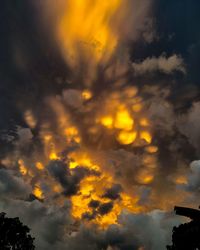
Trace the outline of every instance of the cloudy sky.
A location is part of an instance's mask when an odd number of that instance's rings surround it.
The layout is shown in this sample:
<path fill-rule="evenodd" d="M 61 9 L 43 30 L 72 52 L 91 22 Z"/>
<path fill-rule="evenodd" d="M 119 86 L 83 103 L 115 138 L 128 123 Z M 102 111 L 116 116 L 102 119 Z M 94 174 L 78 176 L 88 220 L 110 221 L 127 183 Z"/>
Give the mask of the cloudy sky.
<path fill-rule="evenodd" d="M 135 249 L 160 250 L 171 243 L 171 233 L 173 226 L 180 224 L 183 220 L 172 213 L 175 205 L 187 206 L 197 208 L 200 189 L 200 80 L 199 72 L 200 54 L 199 12 L 200 2 L 196 0 L 112 0 L 108 3 L 99 0 L 82 2 L 78 0 L 23 0 L 14 2 L 10 0 L 2 0 L 0 11 L 0 82 L 0 211 L 6 212 L 9 217 L 17 217 L 31 228 L 31 233 L 35 238 L 36 249 L 43 250 L 51 249 L 62 250 L 131 250 Z"/>

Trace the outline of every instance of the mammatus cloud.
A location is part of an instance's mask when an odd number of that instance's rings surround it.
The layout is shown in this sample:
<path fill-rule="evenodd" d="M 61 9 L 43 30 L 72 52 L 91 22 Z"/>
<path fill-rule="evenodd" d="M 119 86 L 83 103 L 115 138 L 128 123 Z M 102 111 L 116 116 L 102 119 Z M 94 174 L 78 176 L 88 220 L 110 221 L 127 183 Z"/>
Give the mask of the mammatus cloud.
<path fill-rule="evenodd" d="M 173 226 L 180 222 L 175 219 L 170 212 L 175 204 L 187 205 L 195 197 L 199 182 L 199 165 L 192 163 L 191 173 L 189 167 L 194 149 L 198 152 L 198 142 L 199 106 L 197 102 L 192 108 L 183 114 L 177 114 L 174 106 L 169 100 L 174 88 L 164 88 L 159 81 L 153 86 L 136 84 L 135 75 L 145 76 L 152 73 L 163 73 L 170 76 L 179 71 L 185 76 L 186 71 L 183 59 L 177 53 L 171 56 L 149 57 L 145 61 L 131 63 L 127 54 L 127 45 L 131 41 L 142 40 L 146 43 L 151 43 L 155 35 L 151 13 L 151 1 L 147 0 L 112 0 L 105 6 L 102 1 L 51 0 L 53 1 L 42 1 L 49 14 L 47 24 L 61 54 L 72 71 L 70 77 L 64 80 L 63 88 L 50 96 L 37 99 L 38 107 L 24 105 L 22 115 L 25 128 L 17 129 L 18 141 L 13 143 L 14 149 L 1 160 L 0 179 L 0 209 L 8 213 L 10 217 L 18 217 L 31 228 L 36 239 L 36 245 L 39 250 L 55 249 L 60 250 L 85 250 L 132 250 L 145 249 L 158 250 L 165 249 L 165 245 L 170 244 L 170 235 Z"/>
<path fill-rule="evenodd" d="M 182 196 L 182 190 L 178 189 L 177 184 L 185 184 L 185 179 L 179 177 L 180 169 L 185 171 L 185 159 L 180 153 L 180 148 L 184 149 L 185 140 L 178 135 L 175 126 L 179 123 L 172 106 L 167 100 L 167 90 L 164 94 L 157 87 L 147 90 L 154 94 L 148 102 L 145 113 L 148 112 L 148 121 L 154 124 L 152 132 L 159 132 L 158 144 L 164 143 L 157 153 L 155 148 L 151 148 L 143 142 L 145 145 L 133 152 L 130 147 L 114 143 L 115 147 L 107 145 L 106 151 L 103 146 L 91 156 L 98 164 L 102 164 L 102 169 L 92 164 L 89 159 L 78 154 L 81 145 L 79 135 L 76 129 L 70 127 L 66 130 L 67 136 L 63 142 L 62 136 L 58 137 L 61 127 L 57 131 L 57 137 L 50 139 L 54 134 L 54 128 L 46 130 L 41 130 L 41 135 L 44 140 L 44 151 L 47 150 L 47 157 L 53 158 L 45 165 L 38 161 L 41 154 L 34 156 L 38 150 L 29 158 L 19 162 L 17 167 L 15 163 L 9 165 L 5 160 L 1 162 L 13 171 L 11 175 L 10 170 L 3 169 L 0 173 L 3 198 L 0 203 L 0 208 L 11 216 L 17 216 L 33 230 L 33 235 L 36 239 L 36 245 L 38 249 L 45 250 L 52 246 L 56 249 L 74 249 L 81 250 L 83 245 L 89 250 L 116 249 L 122 250 L 127 249 L 138 249 L 142 247 L 154 250 L 164 249 L 166 244 L 170 244 L 170 238 L 172 227 L 179 223 L 168 211 L 172 210 L 174 204 L 184 202 L 185 197 Z M 124 204 L 120 202 L 124 202 L 125 209 L 120 212 L 117 219 L 118 224 L 112 225 L 112 223 L 104 229 L 100 229 L 92 224 L 88 227 L 83 224 L 94 220 L 98 220 L 99 216 L 106 216 L 116 210 L 116 204 Z M 30 141 L 34 141 L 29 132 L 20 134 L 20 144 L 16 144 L 18 156 L 21 156 L 20 150 L 30 146 Z M 81 220 L 76 221 L 72 215 L 73 204 L 80 197 L 82 202 L 76 204 L 78 209 L 85 207 L 89 213 L 82 213 Z M 77 110 L 85 113 L 88 108 L 94 105 L 95 101 L 87 104 L 83 101 L 81 107 L 74 105 L 71 113 L 76 117 Z M 103 179 L 99 183 L 98 171 L 105 169 L 113 178 L 112 185 L 106 185 L 109 179 Z M 65 104 L 59 106 L 56 102 L 57 108 L 58 122 L 69 116 L 65 108 Z M 91 193 L 96 195 L 90 185 L 101 190 L 100 185 L 104 187 L 99 195 L 92 199 Z M 42 199 L 30 201 L 27 196 L 32 193 Z M 127 211 L 126 204 L 133 206 L 129 201 L 134 202 L 133 207 L 134 211 Z M 179 165 L 170 159 L 174 154 L 180 161 Z M 162 156 L 162 150 L 167 150 L 168 158 Z M 62 154 L 58 155 L 57 148 L 52 146 L 59 146 Z M 191 177 L 191 181 L 196 175 L 196 166 Z M 13 189 L 19 190 L 20 196 L 16 196 Z M 113 124 L 105 122 L 106 130 Z M 193 194 L 195 190 L 190 187 L 187 192 Z M 91 139 L 87 136 L 86 143 L 90 143 Z M 85 130 L 80 133 L 83 135 L 89 133 Z M 99 141 L 103 143 L 105 139 L 100 137 Z M 145 212 L 140 211 L 140 207 L 145 208 Z M 61 113 L 65 109 L 66 117 Z M 116 123 L 116 127 L 125 125 Z M 167 163 L 168 169 L 162 166 Z M 84 122 L 78 125 L 84 127 Z M 57 101 L 62 104 L 60 97 Z M 154 178 L 149 179 L 150 173 Z M 70 143 L 66 147 L 66 140 Z M 167 188 L 162 187 L 165 182 Z M 75 161 L 69 158 L 74 156 Z M 165 172 L 165 177 L 160 176 Z M 130 192 L 130 197 L 125 194 Z M 81 192 L 86 193 L 82 197 Z M 89 202 L 85 206 L 84 201 Z M 64 97 L 63 103 L 67 102 Z M 64 151 L 61 150 L 64 144 Z M 56 142 L 58 138 L 62 140 Z M 169 136 L 172 140 L 168 141 Z M 187 179 L 187 170 L 185 176 Z M 52 124 L 56 123 L 55 119 Z"/>
<path fill-rule="evenodd" d="M 170 238 L 172 226 L 178 223 L 168 211 L 172 210 L 174 204 L 188 204 L 184 191 L 188 193 L 190 198 L 197 193 L 195 189 L 198 184 L 197 170 L 192 168 L 191 182 L 197 183 L 195 187 L 190 184 L 187 188 L 180 189 L 177 185 L 184 185 L 189 175 L 186 155 L 182 156 L 181 151 L 190 148 L 186 137 L 182 137 L 179 122 L 180 117 L 176 115 L 172 105 L 167 99 L 169 91 L 163 91 L 156 86 L 150 88 L 144 88 L 141 93 L 148 93 L 151 97 L 148 102 L 134 96 L 139 90 L 128 87 L 110 99 L 102 97 L 101 101 L 106 104 L 92 112 L 93 116 L 86 119 L 86 123 L 89 127 L 93 125 L 97 126 L 96 130 L 98 141 L 94 142 L 89 157 L 85 155 L 80 141 L 84 139 L 86 145 L 90 145 L 93 138 L 87 130 L 84 121 L 77 123 L 76 111 L 81 115 L 91 111 L 91 107 L 96 107 L 97 101 L 92 97 L 88 101 L 83 98 L 80 105 L 72 105 L 66 101 L 66 95 L 55 98 L 49 107 L 53 104 L 57 118 L 54 118 L 49 126 L 41 125 L 40 140 L 43 144 L 44 155 L 36 149 L 31 151 L 30 157 L 26 156 L 23 161 L 8 163 L 5 158 L 1 163 L 13 171 L 4 169 L 0 173 L 3 198 L 0 203 L 1 209 L 10 215 L 19 216 L 22 221 L 32 228 L 38 249 L 46 250 L 52 245 L 57 249 L 82 249 L 83 243 L 88 250 L 117 249 L 137 249 L 143 247 L 154 250 L 164 249 L 166 244 L 170 244 Z M 142 127 L 149 128 L 155 139 L 157 147 L 150 147 L 147 141 L 139 141 L 134 151 L 124 140 L 118 142 L 115 132 L 115 126 L 121 129 L 132 124 L 132 120 L 127 116 L 127 112 L 121 113 L 127 117 L 127 122 L 119 124 L 116 118 L 112 118 L 113 106 L 115 102 L 121 101 L 128 105 L 130 100 L 134 99 L 142 105 L 142 116 L 148 114 L 148 121 L 142 120 Z M 29 148 L 36 137 L 32 137 L 29 130 L 20 129 L 19 138 L 20 143 L 16 144 L 16 155 L 14 161 L 22 157 L 25 148 Z M 92 224 L 88 227 L 83 224 L 96 220 L 101 222 L 101 217 L 113 215 L 113 211 L 118 213 L 116 224 L 111 223 L 103 229 L 97 228 Z M 107 104 L 111 112 L 111 119 L 95 120 L 95 114 L 103 111 Z M 110 132 L 111 144 L 105 144 L 108 139 L 101 136 L 106 131 Z M 81 214 L 81 219 L 76 221 L 74 217 L 82 208 L 86 208 Z M 190 121 L 189 117 L 194 113 L 192 108 L 183 119 Z M 28 198 L 32 192 L 38 199 L 31 202 Z M 134 112 L 136 125 L 141 112 Z M 46 153 L 47 159 L 46 165 L 42 158 Z M 118 214 L 119 205 L 125 207 Z M 101 141 L 98 151 L 94 150 Z M 17 190 L 20 195 L 16 195 L 13 189 Z M 70 116 L 74 118 L 72 127 Z M 102 192 L 96 194 L 94 188 Z M 131 205 L 133 212 L 127 210 Z M 73 211 L 73 202 L 77 207 Z M 57 235 L 53 234 L 57 227 Z M 148 123 L 154 125 L 149 127 Z M 62 132 L 66 133 L 64 138 Z M 82 92 L 78 92 L 80 97 Z M 135 101 L 133 105 L 135 111 Z M 41 222 L 36 224 L 36 220 Z"/>
<path fill-rule="evenodd" d="M 165 55 L 161 55 L 160 57 L 149 57 L 144 60 L 145 61 L 139 62 L 133 62 L 132 65 L 134 72 L 137 75 L 149 74 L 159 72 L 166 74 L 172 74 L 175 72 L 180 72 L 185 74 L 186 73 L 186 69 L 184 63 L 184 62 L 181 56 L 175 54 L 167 58 Z"/>

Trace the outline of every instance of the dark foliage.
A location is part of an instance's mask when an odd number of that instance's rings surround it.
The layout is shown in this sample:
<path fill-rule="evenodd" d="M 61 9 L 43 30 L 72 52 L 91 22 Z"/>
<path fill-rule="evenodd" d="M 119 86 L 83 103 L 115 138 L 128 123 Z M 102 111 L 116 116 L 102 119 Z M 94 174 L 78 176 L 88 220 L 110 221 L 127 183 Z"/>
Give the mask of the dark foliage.
<path fill-rule="evenodd" d="M 5 213 L 0 213 L 0 249 L 5 250 L 33 250 L 36 248 L 33 244 L 34 238 L 32 238 L 30 234 L 29 235 L 30 230 L 27 226 L 23 225 L 20 221 L 19 218 L 9 218 L 5 217 Z"/>

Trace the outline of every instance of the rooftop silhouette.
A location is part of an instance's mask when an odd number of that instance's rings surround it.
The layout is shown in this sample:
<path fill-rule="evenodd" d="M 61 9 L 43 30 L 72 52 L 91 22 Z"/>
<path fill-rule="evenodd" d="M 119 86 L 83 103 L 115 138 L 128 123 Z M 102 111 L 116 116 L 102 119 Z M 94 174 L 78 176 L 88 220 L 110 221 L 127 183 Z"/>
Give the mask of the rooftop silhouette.
<path fill-rule="evenodd" d="M 191 221 L 187 223 L 181 224 L 180 226 L 176 227 L 173 228 L 172 241 L 172 245 L 167 247 L 168 250 L 196 250 L 200 249 L 200 210 L 198 209 L 189 208 L 185 207 L 181 207 L 175 206 L 174 210 L 177 215 L 183 216 L 191 219 Z"/>

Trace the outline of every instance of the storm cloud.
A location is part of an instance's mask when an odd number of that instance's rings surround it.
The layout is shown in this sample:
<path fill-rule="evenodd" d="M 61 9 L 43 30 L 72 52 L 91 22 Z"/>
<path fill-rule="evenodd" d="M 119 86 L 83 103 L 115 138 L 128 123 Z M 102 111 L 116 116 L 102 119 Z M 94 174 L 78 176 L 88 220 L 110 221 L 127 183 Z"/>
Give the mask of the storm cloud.
<path fill-rule="evenodd" d="M 6 212 L 9 217 L 17 217 L 30 227 L 36 244 L 36 249 L 43 250 L 51 249 L 60 250 L 91 250 L 134 250 L 142 248 L 156 250 L 165 249 L 166 244 L 170 244 L 172 227 L 184 221 L 172 215 L 173 205 L 197 206 L 200 184 L 200 101 L 199 57 L 200 53 L 199 18 L 199 1 L 157 0 L 152 1 L 142 0 L 126 1 L 127 10 L 126 15 L 118 16 L 112 27 L 120 39 L 114 55 L 103 65 L 98 65 L 97 69 L 88 66 L 81 54 L 79 68 L 72 68 L 53 33 L 56 15 L 54 11 L 59 10 L 59 6 L 51 9 L 57 1 L 49 1 L 53 4 L 43 12 L 43 7 L 47 6 L 45 1 L 22 1 L 15 3 L 10 0 L 3 0 L 1 4 L 0 29 L 3 35 L 0 41 L 1 67 L 0 82 L 0 149 L 0 210 Z M 144 140 L 134 145 L 122 145 L 116 140 L 119 130 L 113 131 L 113 122 L 105 118 L 103 127 L 98 121 L 108 110 L 112 110 L 116 102 L 129 104 L 128 111 L 134 106 L 134 125 L 140 134 L 140 121 L 144 116 L 151 125 L 149 130 L 152 135 L 152 145 L 159 149 L 149 148 Z M 117 224 L 103 228 L 99 228 L 90 222 L 110 215 L 118 209 L 117 204 L 122 207 L 116 219 Z M 81 208 L 86 207 L 90 212 L 84 212 L 79 220 L 72 215 L 73 207 L 72 197 L 81 198 Z M 91 99 L 81 93 L 84 89 L 92 91 Z M 91 187 L 95 182 L 98 195 L 93 195 Z M 79 154 L 83 148 L 87 148 L 87 156 Z M 53 158 L 46 160 L 45 154 L 54 153 Z M 93 155 L 94 164 L 90 162 L 88 155 Z M 142 105 L 142 111 L 137 113 L 138 104 Z M 134 207 L 134 212 L 127 211 L 127 207 Z M 33 196 L 38 191 L 42 199 Z M 142 129 L 147 128 L 147 123 L 143 122 Z M 77 153 L 75 160 L 73 153 Z M 81 190 L 83 183 L 85 188 Z"/>

